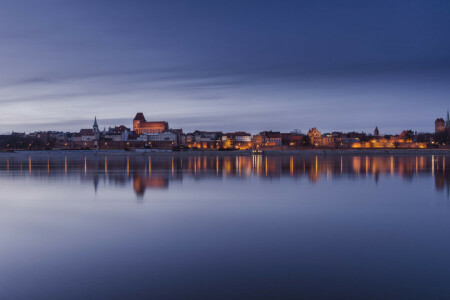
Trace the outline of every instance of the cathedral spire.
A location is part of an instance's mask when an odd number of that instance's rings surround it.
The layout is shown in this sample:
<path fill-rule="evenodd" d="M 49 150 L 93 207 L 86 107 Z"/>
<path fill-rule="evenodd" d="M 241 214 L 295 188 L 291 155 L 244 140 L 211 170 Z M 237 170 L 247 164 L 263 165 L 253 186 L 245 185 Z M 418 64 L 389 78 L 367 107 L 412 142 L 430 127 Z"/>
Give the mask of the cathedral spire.
<path fill-rule="evenodd" d="M 94 125 L 93 123 L 93 128 L 94 132 L 98 132 L 98 125 L 97 120 L 95 115 Z"/>
<path fill-rule="evenodd" d="M 450 121 L 449 110 L 447 110 L 446 126 L 446 127 L 450 127 Z"/>

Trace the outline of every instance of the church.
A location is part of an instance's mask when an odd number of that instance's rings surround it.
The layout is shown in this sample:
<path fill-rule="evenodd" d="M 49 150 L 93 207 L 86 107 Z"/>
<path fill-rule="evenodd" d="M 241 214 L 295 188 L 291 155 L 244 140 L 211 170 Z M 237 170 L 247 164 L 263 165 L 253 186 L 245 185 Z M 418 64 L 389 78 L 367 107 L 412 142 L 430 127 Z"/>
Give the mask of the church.
<path fill-rule="evenodd" d="M 146 134 L 163 133 L 168 131 L 169 127 L 168 122 L 162 121 L 157 121 L 147 122 L 142 112 L 138 112 L 133 120 L 133 131 L 137 134 Z"/>

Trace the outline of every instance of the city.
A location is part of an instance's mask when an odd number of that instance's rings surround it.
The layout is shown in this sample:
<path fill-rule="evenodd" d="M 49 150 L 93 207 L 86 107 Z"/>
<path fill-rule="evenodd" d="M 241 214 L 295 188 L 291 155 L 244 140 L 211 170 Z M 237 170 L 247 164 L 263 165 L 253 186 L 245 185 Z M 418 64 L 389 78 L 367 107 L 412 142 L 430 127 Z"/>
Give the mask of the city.
<path fill-rule="evenodd" d="M 116 150 L 155 149 L 179 151 L 183 150 L 216 151 L 249 150 L 290 150 L 313 149 L 424 149 L 428 148 L 439 149 L 450 149 L 450 116 L 447 110 L 446 119 L 440 118 L 435 119 L 435 133 L 419 133 L 412 130 L 404 130 L 400 133 L 395 135 L 381 134 L 377 126 L 373 133 L 355 132 L 340 132 L 322 133 L 314 126 L 305 134 L 298 130 L 285 133 L 277 131 L 264 131 L 253 135 L 244 131 L 232 132 L 194 130 L 194 132 L 186 133 L 181 129 L 171 129 L 167 121 L 147 121 L 142 112 L 137 113 L 132 122 L 132 128 L 122 125 L 101 129 L 95 116 L 92 128 L 82 129 L 78 132 L 42 131 L 25 134 L 15 132 L 5 135 L 0 135 L 0 150 L 4 151 L 27 150 Z"/>
<path fill-rule="evenodd" d="M 416 0 L 362 1 L 349 0 L 283 1 L 138 0 L 134 1 L 1 0 L 0 11 L 0 300 L 96 299 L 219 300 L 450 299 L 450 115 L 450 1 Z"/>

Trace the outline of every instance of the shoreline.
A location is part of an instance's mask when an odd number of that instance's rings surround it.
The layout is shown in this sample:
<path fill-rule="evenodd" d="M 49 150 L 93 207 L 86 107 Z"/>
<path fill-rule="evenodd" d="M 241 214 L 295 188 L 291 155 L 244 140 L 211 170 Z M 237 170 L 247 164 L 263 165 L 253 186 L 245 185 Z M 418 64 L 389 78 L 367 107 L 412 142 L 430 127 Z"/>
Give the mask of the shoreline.
<path fill-rule="evenodd" d="M 152 150 L 127 151 L 123 150 L 40 150 L 26 151 L 0 152 L 0 157 L 13 156 L 78 156 L 121 156 L 125 157 L 154 156 L 245 156 L 259 155 L 270 156 L 358 156 L 430 156 L 434 155 L 441 156 L 450 156 L 450 149 L 307 149 L 303 150 L 265 150 L 259 153 L 254 153 L 250 150 L 236 151 L 190 151 Z"/>

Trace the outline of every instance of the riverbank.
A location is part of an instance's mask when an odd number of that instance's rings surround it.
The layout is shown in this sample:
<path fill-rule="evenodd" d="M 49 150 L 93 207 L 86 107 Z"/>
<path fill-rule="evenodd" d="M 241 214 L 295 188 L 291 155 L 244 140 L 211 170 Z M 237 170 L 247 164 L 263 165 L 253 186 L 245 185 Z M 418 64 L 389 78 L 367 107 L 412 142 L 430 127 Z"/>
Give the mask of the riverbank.
<path fill-rule="evenodd" d="M 68 150 L 46 151 L 28 151 L 0 152 L 0 157 L 22 156 L 45 157 L 49 156 L 54 157 L 69 156 L 74 157 L 97 156 L 127 156 L 131 157 L 140 156 L 201 156 L 248 156 L 255 155 L 278 156 L 368 156 L 430 156 L 434 155 L 441 156 L 450 156 L 450 149 L 318 149 L 296 150 L 266 150 L 259 153 L 255 153 L 249 150 L 239 151 L 181 151 L 159 150 L 152 150 L 147 150 L 130 151 L 118 150 Z"/>

